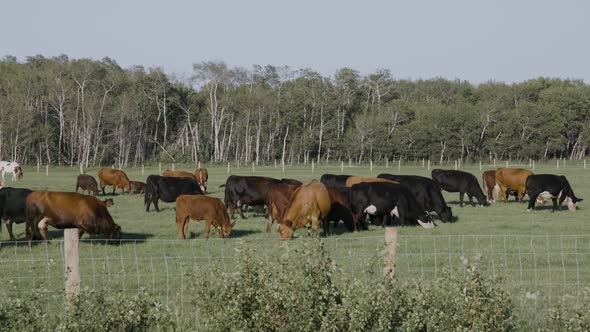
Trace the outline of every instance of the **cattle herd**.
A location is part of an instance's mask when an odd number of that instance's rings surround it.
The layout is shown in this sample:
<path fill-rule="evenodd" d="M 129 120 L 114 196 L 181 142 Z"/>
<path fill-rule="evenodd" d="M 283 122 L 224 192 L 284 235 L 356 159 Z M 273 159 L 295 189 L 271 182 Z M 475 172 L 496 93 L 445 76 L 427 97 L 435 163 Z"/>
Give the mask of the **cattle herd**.
<path fill-rule="evenodd" d="M 208 174 L 206 169 L 198 168 L 194 173 L 168 170 L 161 175 L 150 175 L 145 182 L 130 181 L 124 171 L 108 168 L 98 170 L 99 183 L 91 175 L 78 175 L 74 192 L 33 191 L 29 189 L 6 187 L 0 188 L 0 218 L 5 222 L 11 240 L 15 240 L 12 230 L 12 223 L 26 223 L 26 238 L 29 242 L 36 237 L 47 241 L 47 229 L 49 225 L 59 229 L 78 228 L 81 234 L 101 235 L 108 239 L 121 239 L 121 228 L 114 221 L 107 208 L 114 204 L 112 199 L 100 200 L 94 196 L 105 193 L 105 186 L 113 186 L 113 195 L 118 188 L 130 194 L 143 194 L 146 213 L 153 206 L 159 212 L 158 201 L 175 202 L 177 231 L 182 239 L 186 238 L 187 227 L 191 219 L 197 221 L 205 220 L 205 238 L 209 237 L 210 229 L 212 225 L 218 237 L 228 238 L 235 224 L 235 211 L 243 220 L 245 208 L 261 208 L 267 220 L 265 230 L 270 233 L 274 222 L 278 222 L 278 235 L 280 239 L 291 239 L 297 228 L 308 227 L 315 234 L 329 235 L 331 221 L 335 229 L 341 221 L 349 231 L 359 231 L 368 228 L 368 222 L 384 225 L 418 225 L 428 229 L 436 226 L 435 219 L 430 213 L 435 212 L 439 221 L 446 222 L 456 221 L 452 210 L 446 203 L 441 191 L 459 192 L 459 203 L 462 208 L 466 196 L 471 205 L 487 206 L 496 200 L 506 202 L 511 194 L 521 203 L 526 193 L 529 197 L 528 211 L 551 198 L 554 211 L 560 209 L 564 201 L 572 212 L 582 199 L 575 196 L 567 179 L 563 176 L 548 174 L 536 175 L 526 169 L 504 168 L 483 172 L 482 179 L 487 198 L 475 176 L 464 171 L 435 169 L 431 174 L 432 178 L 414 175 L 381 174 L 376 177 L 324 174 L 319 181 L 311 180 L 303 183 L 293 179 L 279 179 L 257 176 L 229 176 L 224 186 L 224 201 L 207 195 Z M 15 180 L 22 177 L 22 170 L 17 163 L 0 162 L 0 173 L 12 172 Z"/>

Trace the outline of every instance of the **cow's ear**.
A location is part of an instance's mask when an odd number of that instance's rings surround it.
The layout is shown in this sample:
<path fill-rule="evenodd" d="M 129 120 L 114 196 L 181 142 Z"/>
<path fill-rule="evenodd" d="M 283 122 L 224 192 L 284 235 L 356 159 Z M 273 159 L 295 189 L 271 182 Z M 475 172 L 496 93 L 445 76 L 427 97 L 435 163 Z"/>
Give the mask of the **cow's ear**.
<path fill-rule="evenodd" d="M 583 199 L 582 198 L 578 198 L 576 203 L 579 202 L 583 201 Z"/>
<path fill-rule="evenodd" d="M 285 225 L 287 227 L 291 228 L 292 226 L 292 224 L 291 220 L 287 220 L 289 219 L 283 221 L 283 225 Z"/>

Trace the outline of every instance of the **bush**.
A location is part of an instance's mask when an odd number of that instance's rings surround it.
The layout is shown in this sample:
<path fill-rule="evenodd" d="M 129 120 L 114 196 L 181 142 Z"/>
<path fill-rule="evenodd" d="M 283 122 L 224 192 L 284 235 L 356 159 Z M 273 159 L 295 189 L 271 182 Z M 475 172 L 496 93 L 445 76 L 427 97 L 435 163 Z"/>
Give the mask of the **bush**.
<path fill-rule="evenodd" d="M 494 282 L 482 278 L 475 267 L 466 261 L 467 277 L 445 277 L 429 280 L 391 283 L 379 277 L 371 279 L 340 278 L 338 268 L 321 247 L 307 247 L 295 253 L 298 259 L 284 256 L 268 265 L 257 259 L 256 252 L 247 250 L 239 254 L 240 263 L 236 273 L 225 273 L 215 272 L 215 276 L 200 279 L 195 285 L 196 296 L 193 301 L 204 319 L 202 323 L 205 330 L 308 331 L 389 331 L 393 330 L 410 331 L 510 331 L 516 328 L 514 309 L 508 294 L 494 286 Z"/>
<path fill-rule="evenodd" d="M 550 314 L 551 324 L 547 330 L 558 331 L 590 331 L 590 288 L 587 288 L 582 292 L 580 302 L 572 308 L 571 303 L 576 301 L 570 297 L 562 298 L 559 303 L 554 309 L 550 310 Z"/>

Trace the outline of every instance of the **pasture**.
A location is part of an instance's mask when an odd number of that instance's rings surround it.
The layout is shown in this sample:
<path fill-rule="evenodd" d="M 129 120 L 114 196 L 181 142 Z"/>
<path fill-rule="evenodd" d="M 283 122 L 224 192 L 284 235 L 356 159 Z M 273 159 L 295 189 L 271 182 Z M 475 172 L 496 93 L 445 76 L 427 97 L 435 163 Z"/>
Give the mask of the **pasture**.
<path fill-rule="evenodd" d="M 571 304 L 575 306 L 583 289 L 590 286 L 590 170 L 568 163 L 567 167 L 555 168 L 555 164 L 536 165 L 535 174 L 550 173 L 566 175 L 577 196 L 585 199 L 576 212 L 563 211 L 552 213 L 550 202 L 532 212 L 526 212 L 526 203 L 495 203 L 488 207 L 458 206 L 458 193 L 443 193 L 457 220 L 454 224 L 437 221 L 438 227 L 429 231 L 419 227 L 399 227 L 396 278 L 424 280 L 434 278 L 444 273 L 465 273 L 464 260 L 477 262 L 483 274 L 500 278 L 501 287 L 509 290 L 522 317 L 533 327 L 543 323 L 546 308 L 567 295 Z M 109 209 L 116 223 L 122 227 L 123 239 L 118 245 L 108 245 L 99 239 L 90 239 L 85 235 L 80 247 L 81 287 L 99 288 L 103 287 L 133 294 L 144 287 L 180 314 L 186 313 L 198 320 L 199 311 L 187 306 L 186 294 L 195 274 L 211 277 L 210 270 L 232 272 L 238 252 L 247 249 L 267 258 L 269 265 L 277 258 L 300 259 L 299 250 L 304 244 L 320 242 L 308 238 L 306 230 L 298 229 L 296 239 L 285 242 L 278 241 L 275 224 L 271 233 L 264 232 L 265 217 L 248 212 L 246 221 L 238 218 L 230 239 L 225 241 L 217 239 L 204 240 L 204 223 L 189 225 L 188 240 L 180 241 L 176 230 L 174 203 L 160 203 L 161 212 L 144 212 L 143 195 L 111 194 L 112 188 L 107 187 L 107 196 L 114 199 L 115 205 Z M 52 240 L 49 244 L 38 243 L 29 249 L 25 243 L 10 243 L 5 228 L 0 235 L 0 280 L 4 286 L 3 292 L 19 292 L 26 289 L 40 289 L 52 295 L 63 293 L 63 256 L 62 231 L 50 228 L 49 235 Z M 371 225 L 368 231 L 349 233 L 341 226 L 322 242 L 339 268 L 342 280 L 353 278 L 359 280 L 382 271 L 383 228 Z M 24 180 L 14 183 L 7 180 L 7 186 L 27 187 L 36 190 L 74 191 L 78 168 L 49 168 L 49 176 L 30 167 L 24 169 Z M 313 174 L 309 165 L 288 167 L 285 172 L 273 166 L 256 167 L 254 174 L 251 167 L 236 168 L 232 165 L 231 174 L 295 178 L 301 181 L 319 177 L 325 173 L 341 174 L 340 166 L 316 166 Z M 400 171 L 395 167 L 375 166 L 371 172 L 367 165 L 344 168 L 344 174 L 376 176 L 380 173 L 430 175 L 428 170 L 420 165 L 402 165 Z M 209 195 L 223 199 L 223 185 L 228 175 L 226 166 L 202 165 L 209 170 Z M 123 169 L 131 180 L 145 181 L 149 174 L 158 174 L 158 166 L 151 165 L 141 175 L 141 168 Z M 16 239 L 24 240 L 24 224 L 13 226 Z M 482 184 L 478 165 L 468 165 L 462 169 L 473 173 Z M 175 169 L 193 171 L 197 167 L 177 164 Z M 85 173 L 97 177 L 98 168 L 89 168 Z M 163 171 L 171 165 L 162 165 Z"/>

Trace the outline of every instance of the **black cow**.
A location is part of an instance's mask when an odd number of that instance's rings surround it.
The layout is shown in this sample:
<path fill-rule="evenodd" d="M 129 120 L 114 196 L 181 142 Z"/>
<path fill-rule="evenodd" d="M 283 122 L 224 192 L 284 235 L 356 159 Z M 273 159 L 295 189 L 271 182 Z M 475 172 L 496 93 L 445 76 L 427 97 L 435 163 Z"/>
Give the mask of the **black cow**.
<path fill-rule="evenodd" d="M 436 211 L 443 222 L 453 222 L 452 210 L 446 203 L 438 185 L 434 180 L 426 177 L 411 175 L 403 175 L 381 174 L 377 177 L 398 182 L 412 193 L 416 199 L 422 210 L 431 211 Z"/>
<path fill-rule="evenodd" d="M 28 189 L 7 187 L 0 189 L 0 220 L 6 222 L 6 227 L 10 236 L 10 240 L 14 241 L 15 239 L 12 229 L 12 224 L 15 223 L 19 224 L 26 221 L 25 211 L 26 209 L 26 199 L 32 191 Z"/>
<path fill-rule="evenodd" d="M 187 178 L 167 177 L 156 175 L 150 175 L 146 181 L 144 197 L 144 202 L 146 206 L 146 211 L 149 212 L 150 205 L 153 204 L 157 212 L 159 212 L 158 201 L 159 200 L 166 202 L 175 202 L 177 197 L 184 194 L 189 195 L 202 195 L 203 193 L 199 185 L 195 180 Z"/>
<path fill-rule="evenodd" d="M 537 198 L 542 198 L 543 200 L 552 199 L 553 205 L 553 211 L 560 210 L 563 202 L 565 201 L 570 211 L 575 211 L 577 203 L 584 200 L 576 197 L 568 181 L 565 176 L 561 176 L 549 174 L 537 174 L 535 175 L 529 175 L 526 180 L 526 191 L 529 196 L 529 201 L 528 210 L 534 209 Z M 559 204 L 558 206 L 557 199 L 559 199 Z"/>
<path fill-rule="evenodd" d="M 320 179 L 320 182 L 327 186 L 329 186 L 337 189 L 346 187 L 346 180 L 352 175 L 341 175 L 327 174 L 323 174 Z"/>
<path fill-rule="evenodd" d="M 484 206 L 488 205 L 487 201 L 476 177 L 470 173 L 456 170 L 449 170 L 435 169 L 431 171 L 432 179 L 438 183 L 441 189 L 450 192 L 457 192 L 461 193 L 459 198 L 461 208 L 463 205 L 464 195 L 467 194 L 470 203 L 474 206 L 473 197 L 475 196 L 480 206 Z"/>
<path fill-rule="evenodd" d="M 351 211 L 355 222 L 359 222 L 364 214 L 374 215 L 383 217 L 383 225 L 389 224 L 393 215 L 398 218 L 401 225 L 412 224 L 418 224 L 425 228 L 432 228 L 435 226 L 428 212 L 420 209 L 419 205 L 410 191 L 403 186 L 395 184 L 382 182 L 374 182 L 370 183 L 360 183 L 352 186 L 350 190 L 350 197 Z"/>
<path fill-rule="evenodd" d="M 244 204 L 251 206 L 269 205 L 271 188 L 276 184 L 296 184 L 301 185 L 301 181 L 290 179 L 276 179 L 267 177 L 253 176 L 243 176 L 231 175 L 227 180 L 225 186 L 225 191 L 224 202 L 227 209 L 229 209 L 229 215 L 234 220 L 236 208 L 242 220 L 246 218 L 243 213 L 242 207 Z M 265 211 L 268 215 L 269 208 Z"/>

